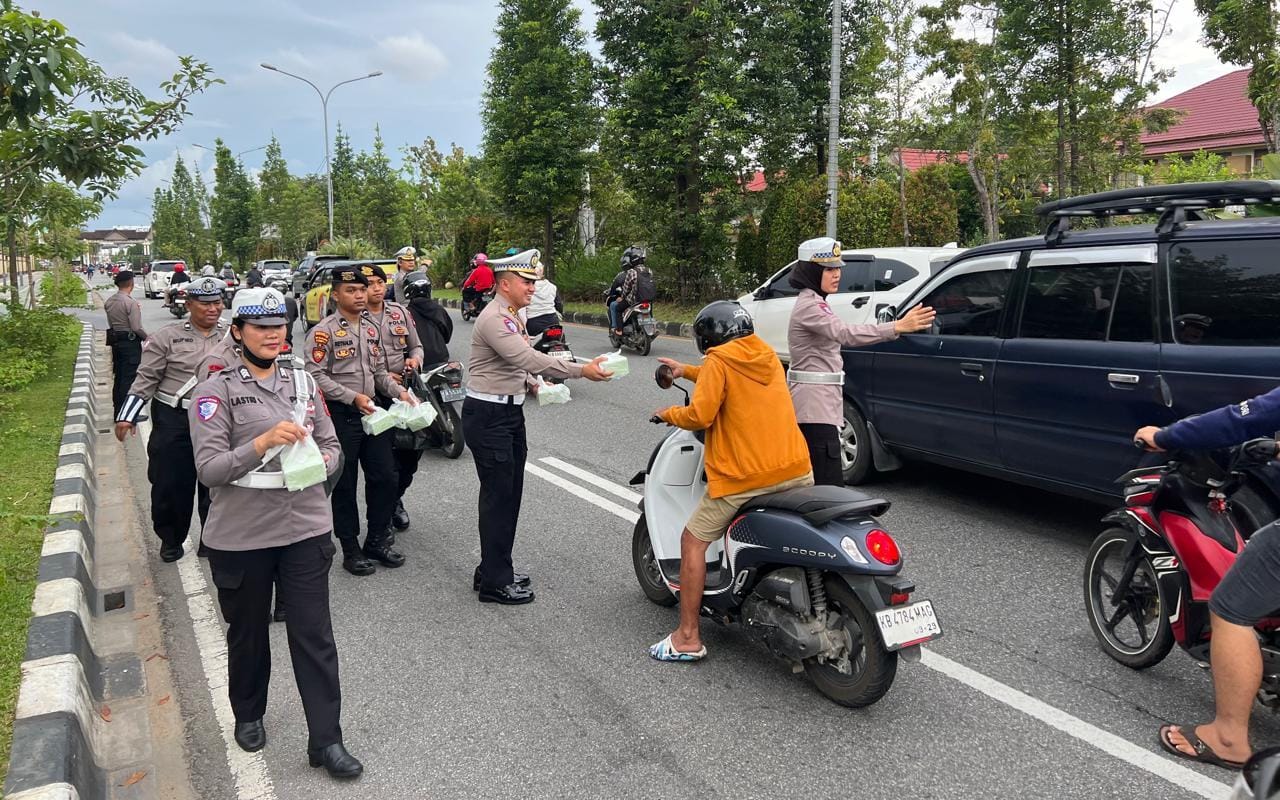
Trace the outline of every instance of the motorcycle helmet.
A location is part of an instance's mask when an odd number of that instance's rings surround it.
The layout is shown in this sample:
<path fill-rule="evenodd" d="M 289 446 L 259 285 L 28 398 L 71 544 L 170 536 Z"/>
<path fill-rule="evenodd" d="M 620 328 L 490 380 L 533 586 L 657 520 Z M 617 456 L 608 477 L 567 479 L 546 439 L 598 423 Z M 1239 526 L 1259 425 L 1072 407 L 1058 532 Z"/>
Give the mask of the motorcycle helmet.
<path fill-rule="evenodd" d="M 483 252 L 479 252 L 472 257 L 470 264 L 473 268 L 482 264 L 487 264 L 487 255 Z"/>
<path fill-rule="evenodd" d="M 215 271 L 214 267 L 210 264 L 205 264 L 202 268 L 201 272 L 202 276 L 210 276 L 210 277 L 215 275 Z"/>
<path fill-rule="evenodd" d="M 520 248 L 514 246 L 511 247 L 505 252 L 504 257 L 508 257 L 512 256 L 517 255 L 521 252 Z"/>
<path fill-rule="evenodd" d="M 410 300 L 421 297 L 430 299 L 432 295 L 432 283 L 427 273 L 417 272 L 409 274 L 403 281 L 402 286 L 404 294 L 405 300 Z"/>
<path fill-rule="evenodd" d="M 623 253 L 621 257 L 621 267 L 625 270 L 641 264 L 645 262 L 646 256 L 645 250 L 638 246 L 629 246 Z"/>
<path fill-rule="evenodd" d="M 708 349 L 724 344 L 734 339 L 754 334 L 754 325 L 750 314 L 736 301 L 721 300 L 710 303 L 700 310 L 693 324 L 693 334 L 699 352 L 705 355 Z"/>
<path fill-rule="evenodd" d="M 185 265 L 181 263 L 177 263 L 174 267 L 174 272 L 185 272 Z"/>

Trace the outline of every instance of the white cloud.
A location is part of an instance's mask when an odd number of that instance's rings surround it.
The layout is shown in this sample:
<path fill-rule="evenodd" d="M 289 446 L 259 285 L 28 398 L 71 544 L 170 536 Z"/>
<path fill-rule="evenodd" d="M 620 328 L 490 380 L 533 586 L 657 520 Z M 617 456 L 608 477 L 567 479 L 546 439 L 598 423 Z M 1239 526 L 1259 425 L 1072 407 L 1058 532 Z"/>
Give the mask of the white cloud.
<path fill-rule="evenodd" d="M 371 58 L 388 72 L 405 81 L 424 83 L 433 79 L 448 66 L 448 60 L 439 47 L 424 38 L 420 33 L 415 32 L 410 34 L 390 36 L 382 39 L 376 43 L 376 53 L 371 54 Z"/>
<path fill-rule="evenodd" d="M 129 78 L 134 81 L 148 82 L 157 77 L 170 75 L 179 67 L 179 57 L 176 51 L 155 39 L 139 38 L 124 32 L 117 32 L 108 33 L 105 38 L 110 45 L 110 53 L 104 65 L 109 71 Z"/>

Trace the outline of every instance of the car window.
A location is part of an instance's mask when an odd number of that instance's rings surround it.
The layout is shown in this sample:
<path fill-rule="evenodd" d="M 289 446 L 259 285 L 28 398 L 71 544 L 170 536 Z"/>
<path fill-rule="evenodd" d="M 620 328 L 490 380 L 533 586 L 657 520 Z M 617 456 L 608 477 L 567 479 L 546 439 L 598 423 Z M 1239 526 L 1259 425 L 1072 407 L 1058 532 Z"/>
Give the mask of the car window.
<path fill-rule="evenodd" d="M 1012 274 L 1012 270 L 1000 269 L 958 275 L 942 284 L 922 299 L 922 305 L 933 307 L 938 312 L 932 332 L 941 335 L 992 336 L 996 334 Z"/>
<path fill-rule="evenodd" d="M 1153 342 L 1152 282 L 1153 272 L 1151 265 L 1128 265 L 1123 268 L 1117 290 L 1117 294 L 1111 318 L 1108 340 L 1130 342 Z"/>
<path fill-rule="evenodd" d="M 841 277 L 838 291 L 841 293 L 866 292 L 872 291 L 872 269 L 875 261 L 863 260 L 843 261 Z"/>
<path fill-rule="evenodd" d="M 174 267 L 177 262 L 157 262 L 152 265 L 152 271 L 159 272 L 174 272 Z"/>
<path fill-rule="evenodd" d="M 919 272 L 908 264 L 894 259 L 877 258 L 871 271 L 872 291 L 880 292 L 889 291 L 918 276 Z"/>
<path fill-rule="evenodd" d="M 1104 341 L 1121 269 L 1118 265 L 1039 267 L 1031 269 L 1023 309 L 1019 337 Z"/>
<path fill-rule="evenodd" d="M 1280 259 L 1275 258 L 1275 241 L 1238 240 L 1218 242 L 1194 242 L 1175 244 L 1170 253 L 1171 310 L 1174 323 L 1174 338 L 1178 343 L 1199 345 L 1272 346 L 1280 344 Z"/>
<path fill-rule="evenodd" d="M 800 290 L 791 285 L 789 278 L 796 263 L 792 263 L 781 272 L 772 280 L 768 286 L 768 290 L 765 294 L 766 299 L 781 297 L 793 297 L 798 295 Z"/>

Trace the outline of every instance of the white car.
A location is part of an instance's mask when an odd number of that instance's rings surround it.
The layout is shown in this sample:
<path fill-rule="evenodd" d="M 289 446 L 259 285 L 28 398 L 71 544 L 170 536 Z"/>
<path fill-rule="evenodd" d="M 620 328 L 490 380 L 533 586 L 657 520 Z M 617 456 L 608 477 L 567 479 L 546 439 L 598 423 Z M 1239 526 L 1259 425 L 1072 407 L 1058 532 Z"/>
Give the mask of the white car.
<path fill-rule="evenodd" d="M 167 290 L 177 265 L 182 264 L 185 271 L 185 262 L 173 260 L 151 261 L 150 269 L 143 278 L 143 288 L 145 297 L 149 299 L 162 298 Z"/>
<path fill-rule="evenodd" d="M 868 324 L 876 322 L 880 311 L 903 301 L 918 287 L 964 250 L 952 244 L 944 247 L 912 247 L 878 248 L 842 252 L 843 268 L 839 291 L 828 296 L 828 302 L 838 317 L 851 324 Z M 789 277 L 797 262 L 793 261 L 775 274 L 754 292 L 740 297 L 738 302 L 752 315 L 756 333 L 777 352 L 783 362 L 789 362 L 788 335 L 789 321 L 799 290 L 789 284 Z"/>

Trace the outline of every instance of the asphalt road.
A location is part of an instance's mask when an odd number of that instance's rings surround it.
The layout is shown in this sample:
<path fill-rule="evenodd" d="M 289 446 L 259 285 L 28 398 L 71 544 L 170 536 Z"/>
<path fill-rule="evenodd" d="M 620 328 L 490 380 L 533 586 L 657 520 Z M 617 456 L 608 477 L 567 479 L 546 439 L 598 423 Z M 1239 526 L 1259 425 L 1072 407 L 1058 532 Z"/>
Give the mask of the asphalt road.
<path fill-rule="evenodd" d="M 515 561 L 534 576 L 537 602 L 514 609 L 477 603 L 469 582 L 479 551 L 476 529 L 477 481 L 469 452 L 455 462 L 429 451 L 406 502 L 414 525 L 398 537 L 407 565 L 355 579 L 335 565 L 331 579 L 334 626 L 341 657 L 346 744 L 367 766 L 359 783 L 338 785 L 305 763 L 306 730 L 288 662 L 284 626 L 273 626 L 274 666 L 263 763 L 270 785 L 244 778 L 243 759 L 229 751 L 214 716 L 208 678 L 219 666 L 203 664 L 177 569 L 154 560 L 156 586 L 170 601 L 165 625 L 185 718 L 194 784 L 206 797 L 329 798 L 706 796 L 710 797 L 1166 798 L 1225 797 L 1233 776 L 1223 770 L 1185 766 L 1159 752 L 1155 731 L 1160 723 L 1207 721 L 1213 710 L 1209 677 L 1177 649 L 1162 664 L 1139 674 L 1113 662 L 1098 649 L 1084 616 L 1080 571 L 1104 508 L 1008 484 L 917 464 L 867 487 L 894 502 L 884 521 L 900 542 L 919 598 L 933 599 L 946 635 L 928 648 L 942 658 L 901 664 L 892 691 L 874 707 L 854 711 L 837 706 L 734 629 L 702 622 L 710 657 L 698 665 L 663 665 L 649 660 L 645 648 L 674 627 L 676 611 L 650 605 L 636 585 L 629 554 L 631 502 L 541 459 L 554 458 L 618 485 L 642 468 L 662 432 L 646 422 L 653 410 L 678 401 L 648 379 L 657 355 L 696 360 L 691 342 L 662 337 L 648 358 L 631 357 L 632 375 L 608 384 L 571 383 L 574 400 L 566 406 L 528 407 L 530 462 Z M 580 356 L 608 350 L 604 331 L 569 325 L 570 344 Z M 1280 724 L 1260 710 L 1255 716 L 1255 746 L 1280 743 Z M 145 487 L 145 455 L 139 442 L 129 442 L 133 481 Z M 456 319 L 454 357 L 466 359 L 471 326 Z M 156 301 L 143 300 L 145 325 L 158 326 L 171 319 Z"/>

